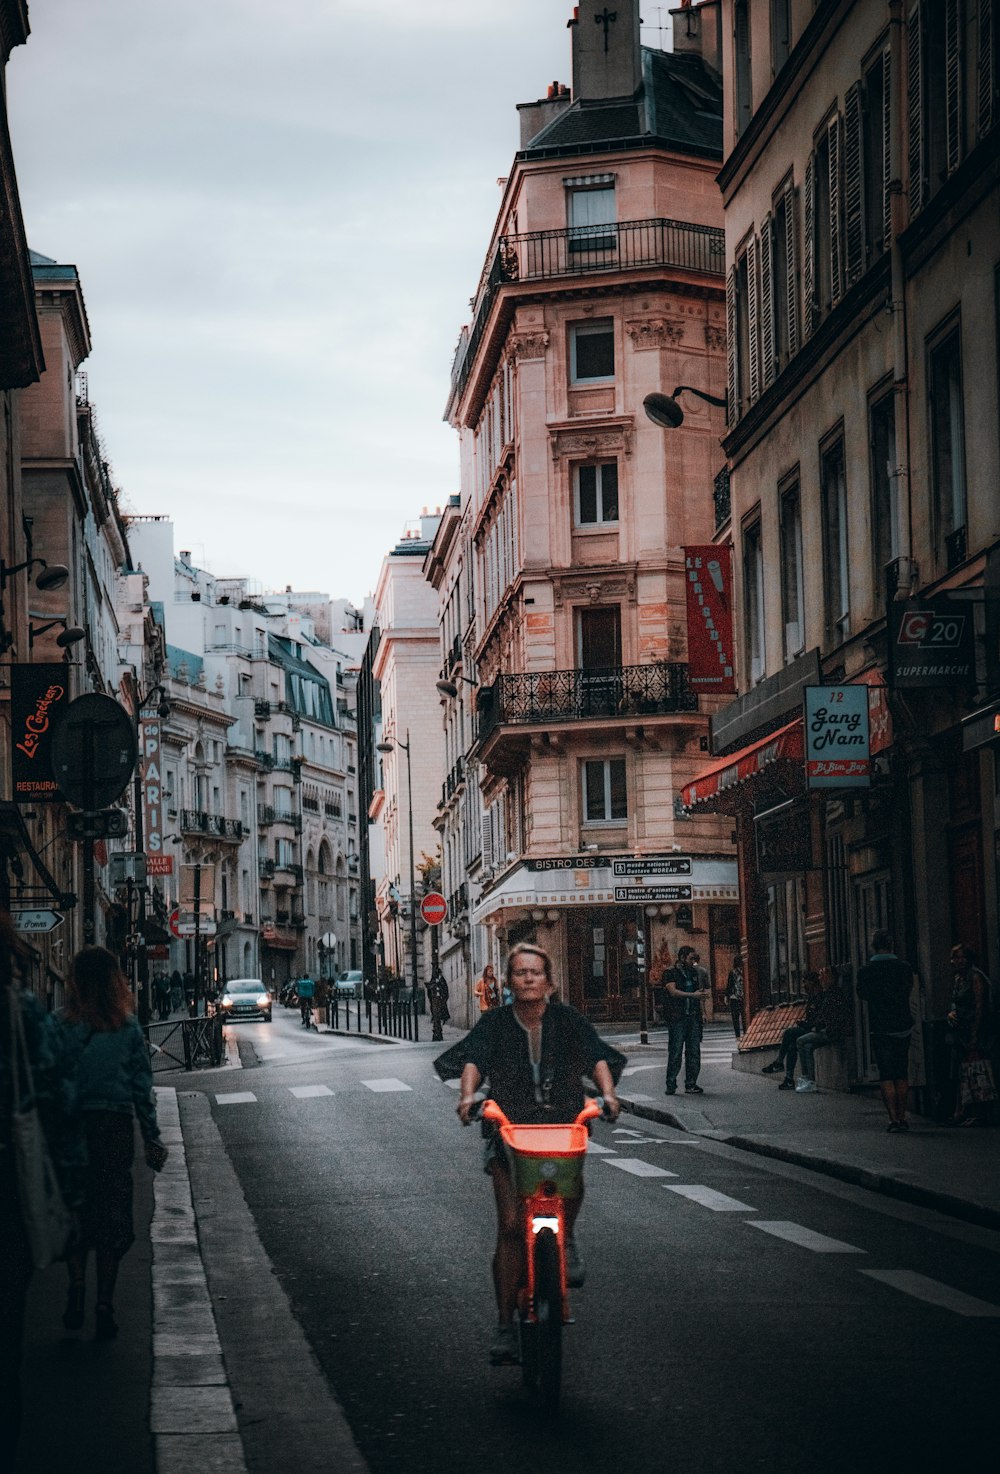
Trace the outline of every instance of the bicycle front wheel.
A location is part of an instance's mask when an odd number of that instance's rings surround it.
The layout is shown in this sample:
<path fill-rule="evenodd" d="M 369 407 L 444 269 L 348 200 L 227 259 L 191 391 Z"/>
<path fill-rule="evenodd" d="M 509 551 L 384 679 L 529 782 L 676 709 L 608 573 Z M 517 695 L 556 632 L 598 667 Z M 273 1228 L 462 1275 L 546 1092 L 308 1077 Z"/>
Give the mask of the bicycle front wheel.
<path fill-rule="evenodd" d="M 561 1388 L 563 1301 L 558 1241 L 550 1229 L 543 1229 L 537 1234 L 535 1242 L 535 1309 L 537 1320 L 535 1331 L 535 1351 L 539 1397 L 548 1411 L 555 1412 L 558 1407 Z"/>

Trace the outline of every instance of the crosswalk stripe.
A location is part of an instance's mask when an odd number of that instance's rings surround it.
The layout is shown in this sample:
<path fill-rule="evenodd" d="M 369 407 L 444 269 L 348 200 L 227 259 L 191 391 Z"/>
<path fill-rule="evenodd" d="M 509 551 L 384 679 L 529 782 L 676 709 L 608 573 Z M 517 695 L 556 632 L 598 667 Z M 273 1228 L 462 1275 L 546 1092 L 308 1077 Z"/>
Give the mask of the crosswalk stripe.
<path fill-rule="evenodd" d="M 713 1211 L 722 1212 L 757 1212 L 753 1207 L 727 1195 L 700 1184 L 663 1184 L 664 1189 L 680 1195 Z"/>
<path fill-rule="evenodd" d="M 679 1175 L 637 1158 L 615 1157 L 605 1159 L 604 1165 L 612 1166 L 637 1177 L 674 1177 Z"/>
<path fill-rule="evenodd" d="M 245 1092 L 235 1092 L 216 1094 L 216 1102 L 220 1105 L 228 1105 L 240 1103 L 256 1102 L 258 1097 L 252 1092 L 247 1091 Z"/>
<path fill-rule="evenodd" d="M 778 1221 L 746 1220 L 750 1226 L 797 1245 L 818 1253 L 853 1253 L 862 1254 L 866 1251 L 842 1241 L 832 1238 L 790 1221 Z"/>
<path fill-rule="evenodd" d="M 408 1092 L 413 1088 L 395 1077 L 386 1077 L 361 1081 L 362 1084 L 375 1093 L 398 1092 Z"/>
<path fill-rule="evenodd" d="M 916 1298 L 967 1317 L 1000 1318 L 1000 1306 L 982 1300 L 918 1273 L 906 1270 L 873 1270 L 865 1269 L 860 1272 L 873 1279 L 879 1281 Z"/>
<path fill-rule="evenodd" d="M 310 1085 L 289 1087 L 290 1092 L 295 1098 L 303 1099 L 327 1096 L 332 1096 L 333 1092 L 326 1086 L 321 1084 L 319 1085 Z"/>
<path fill-rule="evenodd" d="M 615 1149 L 591 1140 L 588 1144 L 587 1150 L 589 1154 L 599 1155 L 614 1154 Z"/>

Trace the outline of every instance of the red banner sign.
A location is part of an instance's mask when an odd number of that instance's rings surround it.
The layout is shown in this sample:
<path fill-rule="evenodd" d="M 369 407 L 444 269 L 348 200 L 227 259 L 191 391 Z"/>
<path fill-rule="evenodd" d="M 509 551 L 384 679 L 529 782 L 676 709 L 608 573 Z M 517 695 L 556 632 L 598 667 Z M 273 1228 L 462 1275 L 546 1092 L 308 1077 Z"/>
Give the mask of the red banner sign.
<path fill-rule="evenodd" d="M 144 835 L 143 846 L 147 856 L 147 874 L 172 873 L 172 856 L 163 855 L 163 831 L 161 761 L 161 727 L 158 719 L 146 719 L 141 722 L 139 762 L 141 767 Z M 166 869 L 160 868 L 158 862 L 167 861 Z"/>
<path fill-rule="evenodd" d="M 12 797 L 15 803 L 24 804 L 59 801 L 62 796 L 53 775 L 51 760 L 52 727 L 69 702 L 67 671 L 65 664 L 14 664 L 11 669 L 11 741 Z"/>
<path fill-rule="evenodd" d="M 688 642 L 688 677 L 691 687 L 697 691 L 732 693 L 736 691 L 733 636 L 732 593 L 733 586 L 731 550 L 729 546 L 705 545 L 685 547 L 687 632 Z"/>

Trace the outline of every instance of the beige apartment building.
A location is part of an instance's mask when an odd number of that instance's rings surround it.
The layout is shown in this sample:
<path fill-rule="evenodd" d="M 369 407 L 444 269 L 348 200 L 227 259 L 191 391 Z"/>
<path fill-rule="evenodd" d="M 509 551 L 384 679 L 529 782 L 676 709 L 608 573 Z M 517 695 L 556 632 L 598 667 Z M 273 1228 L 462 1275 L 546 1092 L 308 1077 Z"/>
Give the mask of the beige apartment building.
<path fill-rule="evenodd" d="M 941 1078 L 938 1042 L 951 984 L 947 949 L 960 938 L 997 969 L 996 698 L 998 694 L 998 295 L 1000 291 L 998 6 L 929 0 L 753 4 L 724 0 L 722 14 L 725 160 L 719 178 L 725 202 L 731 522 L 718 532 L 735 550 L 739 697 L 712 720 L 712 762 L 682 796 L 687 813 L 728 813 L 738 833 L 750 1010 L 796 993 L 803 969 L 830 963 L 850 986 L 874 926 L 887 924 L 921 974 L 930 1081 Z M 872 762 L 866 787 L 806 788 L 802 722 L 804 688 L 867 685 Z M 859 1012 L 849 1072 L 863 1079 L 873 1074 L 866 1022 Z"/>
<path fill-rule="evenodd" d="M 571 17 L 572 88 L 554 84 L 547 97 L 521 107 L 521 143 L 507 179 L 469 324 L 460 337 L 446 415 L 461 437 L 461 515 L 441 525 L 452 541 L 428 567 L 446 603 L 440 647 L 449 750 L 444 809 L 475 784 L 479 794 L 457 822 L 466 839 L 449 836 L 454 876 L 457 855 L 472 863 L 471 925 L 484 933 L 472 955 L 498 961 L 518 938 L 534 937 L 553 951 L 564 996 L 594 1018 L 639 1018 L 644 964 L 655 979 L 685 940 L 697 946 L 721 990 L 737 935 L 736 876 L 729 819 L 677 817 L 674 796 L 705 760 L 708 713 L 719 700 L 689 680 L 685 549 L 711 543 L 716 521 L 715 477 L 723 467 L 721 411 L 697 396 L 684 396 L 684 426 L 668 434 L 643 412 L 644 398 L 690 385 L 720 400 L 725 390 L 725 298 L 721 199 L 715 180 L 721 157 L 722 95 L 713 40 L 676 27 L 673 54 L 640 45 L 638 4 L 631 0 L 597 22 L 584 13 Z"/>

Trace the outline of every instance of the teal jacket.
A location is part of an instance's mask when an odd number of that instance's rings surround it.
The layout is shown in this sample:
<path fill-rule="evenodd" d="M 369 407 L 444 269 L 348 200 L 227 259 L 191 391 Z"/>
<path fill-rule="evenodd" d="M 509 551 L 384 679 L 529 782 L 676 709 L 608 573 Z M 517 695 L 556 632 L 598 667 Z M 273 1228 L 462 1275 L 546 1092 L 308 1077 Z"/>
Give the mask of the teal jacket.
<path fill-rule="evenodd" d="M 75 1065 L 78 1104 L 81 1112 L 106 1111 L 125 1114 L 136 1112 L 144 1142 L 159 1141 L 160 1136 L 152 1085 L 152 1075 L 145 1035 L 133 1014 L 116 1032 L 94 1032 L 85 1023 L 62 1021 L 68 1052 Z"/>

